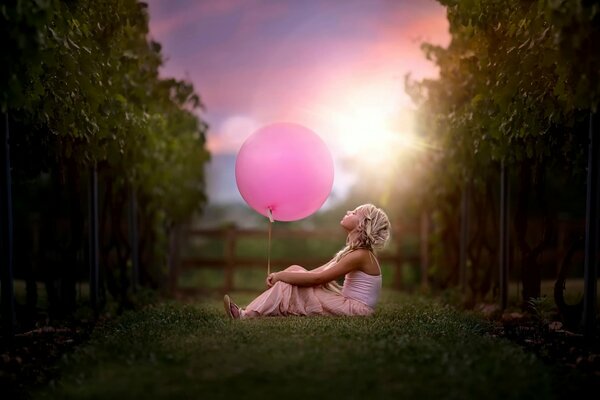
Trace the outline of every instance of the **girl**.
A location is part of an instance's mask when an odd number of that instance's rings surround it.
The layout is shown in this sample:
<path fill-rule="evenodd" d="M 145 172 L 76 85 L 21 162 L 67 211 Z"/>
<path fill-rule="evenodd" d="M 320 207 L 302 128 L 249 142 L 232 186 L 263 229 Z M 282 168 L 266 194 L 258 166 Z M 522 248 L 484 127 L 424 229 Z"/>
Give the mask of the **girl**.
<path fill-rule="evenodd" d="M 374 250 L 383 248 L 388 242 L 390 235 L 390 222 L 384 211 L 371 204 L 364 204 L 352 211 L 348 211 L 339 224 L 347 231 L 346 246 L 336 254 L 332 260 L 322 266 L 310 271 L 298 265 L 293 265 L 282 271 L 269 274 L 265 282 L 269 288 L 243 309 L 233 303 L 227 294 L 224 298 L 225 310 L 231 319 L 244 319 L 262 316 L 321 315 L 369 315 L 373 313 L 379 297 L 382 285 L 381 270 L 377 259 L 374 254 Z M 342 276 L 345 276 L 342 288 L 334 281 Z"/>

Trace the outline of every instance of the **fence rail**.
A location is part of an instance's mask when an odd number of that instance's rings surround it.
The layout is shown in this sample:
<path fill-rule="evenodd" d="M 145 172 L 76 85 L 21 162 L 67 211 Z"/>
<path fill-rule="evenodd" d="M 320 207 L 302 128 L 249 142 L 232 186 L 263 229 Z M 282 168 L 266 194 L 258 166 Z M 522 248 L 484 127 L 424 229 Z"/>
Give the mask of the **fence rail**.
<path fill-rule="evenodd" d="M 236 255 L 236 248 L 239 240 L 249 238 L 264 238 L 265 243 L 268 239 L 268 231 L 263 229 L 241 229 L 234 227 L 215 229 L 190 229 L 183 234 L 183 239 L 188 243 L 196 238 L 216 239 L 224 241 L 222 257 L 186 256 L 177 258 L 171 271 L 170 283 L 172 292 L 176 294 L 193 294 L 207 290 L 202 288 L 185 288 L 179 287 L 179 280 L 181 273 L 188 270 L 201 269 L 224 270 L 224 285 L 218 289 L 222 294 L 236 289 L 234 282 L 234 274 L 237 269 L 254 269 L 265 268 L 268 257 L 242 257 Z M 402 288 L 402 268 L 406 261 L 420 266 L 422 270 L 426 269 L 427 257 L 422 245 L 428 241 L 422 231 L 423 225 L 403 225 L 401 229 L 402 235 L 416 235 L 422 248 L 414 255 L 405 255 L 401 254 L 400 230 L 393 232 L 392 236 L 397 242 L 395 253 L 385 252 L 381 253 L 378 257 L 381 262 L 392 263 L 394 271 L 393 275 L 392 286 L 396 288 Z M 285 229 L 272 231 L 272 239 L 320 239 L 329 241 L 335 240 L 343 243 L 344 237 L 342 230 L 320 229 Z M 315 257 L 306 256 L 290 258 L 286 257 L 271 258 L 271 265 L 289 265 L 296 264 L 310 266 L 316 266 L 321 265 L 329 261 L 330 257 Z"/>

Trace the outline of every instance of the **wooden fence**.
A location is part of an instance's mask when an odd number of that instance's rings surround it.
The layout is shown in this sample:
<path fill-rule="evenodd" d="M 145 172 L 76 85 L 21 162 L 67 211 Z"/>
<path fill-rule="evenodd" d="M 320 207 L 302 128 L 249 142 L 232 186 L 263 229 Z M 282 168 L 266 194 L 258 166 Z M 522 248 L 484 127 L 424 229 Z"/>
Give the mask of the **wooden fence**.
<path fill-rule="evenodd" d="M 206 288 L 184 288 L 179 286 L 180 275 L 187 270 L 194 269 L 219 269 L 224 271 L 224 284 L 218 290 L 223 293 L 239 289 L 234 286 L 234 276 L 236 269 L 247 268 L 266 269 L 267 259 L 267 254 L 263 257 L 241 257 L 236 255 L 236 249 L 240 239 L 251 238 L 264 239 L 265 247 L 268 239 L 268 231 L 263 229 L 241 229 L 234 227 L 227 227 L 218 229 L 192 229 L 184 233 L 182 239 L 188 243 L 199 237 L 223 242 L 223 253 L 220 257 L 188 256 L 178 257 L 173 261 L 170 278 L 171 292 L 177 295 L 192 295 L 206 291 Z M 402 267 L 406 262 L 420 266 L 422 278 L 426 277 L 427 262 L 426 236 L 427 228 L 426 224 L 410 226 L 401 226 L 402 235 L 397 231 L 391 235 L 397 240 L 394 252 L 383 252 L 377 256 L 381 262 L 392 264 L 394 272 L 392 286 L 396 288 L 402 288 Z M 317 229 L 313 230 L 282 230 L 272 229 L 272 239 L 296 239 L 300 240 L 315 239 L 343 243 L 346 238 L 340 229 L 334 230 Z M 275 258 L 270 260 L 271 266 L 284 266 L 296 264 L 313 268 L 326 262 L 332 257 L 311 257 L 308 253 L 305 257 L 285 258 Z M 421 249 L 414 254 L 403 255 L 401 251 L 402 245 L 399 241 L 407 235 L 416 235 Z"/>
<path fill-rule="evenodd" d="M 220 241 L 223 249 L 222 254 L 211 257 L 205 256 L 179 256 L 180 251 L 173 251 L 174 259 L 171 260 L 170 287 L 173 294 L 190 295 L 208 291 L 207 288 L 186 288 L 178 286 L 181 274 L 191 269 L 210 269 L 223 271 L 223 284 L 217 291 L 224 292 L 242 289 L 235 286 L 234 276 L 237 269 L 266 269 L 267 254 L 255 257 L 244 257 L 236 254 L 236 250 L 241 240 L 253 237 L 258 243 L 262 241 L 266 249 L 268 234 L 267 229 L 242 229 L 234 227 L 226 227 L 217 229 L 193 229 L 179 233 L 177 242 L 187 246 L 198 238 L 214 241 Z M 406 263 L 419 268 L 420 286 L 426 286 L 429 261 L 429 252 L 427 247 L 430 221 L 424 213 L 418 223 L 406 224 L 395 223 L 395 229 L 391 237 L 395 245 L 391 246 L 394 250 L 380 253 L 379 258 L 382 263 L 391 264 L 393 269 L 391 284 L 393 288 L 404 288 L 403 275 L 403 268 Z M 557 243 L 540 254 L 538 261 L 548 275 L 557 276 L 568 247 L 569 238 L 584 231 L 584 220 L 559 220 L 557 226 Z M 272 229 L 272 240 L 291 239 L 305 240 L 317 239 L 334 243 L 343 243 L 345 238 L 342 230 L 338 229 L 293 230 L 287 229 Z M 272 270 L 275 271 L 282 266 L 297 264 L 312 268 L 324 264 L 331 257 L 311 257 L 309 253 L 301 257 L 284 257 L 271 259 Z M 519 269 L 522 262 L 514 242 L 514 232 L 512 232 L 510 246 L 513 275 L 520 275 Z M 416 240 L 417 249 L 407 254 L 402 254 L 401 250 L 408 236 Z M 533 220 L 529 223 L 531 232 L 541 232 L 541 220 Z M 583 263 L 583 249 L 575 254 L 572 263 Z M 182 246 L 173 244 L 174 249 Z"/>

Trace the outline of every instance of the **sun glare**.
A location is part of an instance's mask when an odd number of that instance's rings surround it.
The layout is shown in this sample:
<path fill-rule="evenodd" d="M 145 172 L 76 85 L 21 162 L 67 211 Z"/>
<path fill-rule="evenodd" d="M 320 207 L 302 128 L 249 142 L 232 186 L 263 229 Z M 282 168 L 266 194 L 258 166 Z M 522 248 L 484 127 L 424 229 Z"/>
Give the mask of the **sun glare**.
<path fill-rule="evenodd" d="M 332 119 L 338 143 L 346 157 L 363 167 L 380 168 L 395 163 L 408 154 L 415 151 L 416 145 L 416 139 L 413 132 L 413 120 L 412 115 L 409 111 L 396 110 L 395 112 L 390 110 L 390 105 L 364 99 L 361 103 L 353 102 L 345 109 L 333 114 Z"/>
<path fill-rule="evenodd" d="M 394 135 L 389 123 L 389 116 L 385 115 L 380 108 L 372 107 L 356 107 L 356 109 L 337 114 L 333 116 L 333 123 L 337 129 L 338 135 L 338 139 L 345 153 L 351 156 L 355 156 L 362 152 L 379 151 L 388 149 L 389 142 L 394 140 Z"/>
<path fill-rule="evenodd" d="M 321 132 L 326 132 L 327 140 L 339 157 L 345 160 L 350 169 L 368 170 L 372 172 L 390 171 L 400 167 L 405 163 L 410 163 L 414 156 L 433 148 L 415 134 L 414 114 L 408 106 L 403 106 L 400 98 L 384 84 L 361 87 L 354 86 L 352 90 L 335 98 L 329 98 L 318 106 L 309 111 L 313 117 L 317 117 Z"/>

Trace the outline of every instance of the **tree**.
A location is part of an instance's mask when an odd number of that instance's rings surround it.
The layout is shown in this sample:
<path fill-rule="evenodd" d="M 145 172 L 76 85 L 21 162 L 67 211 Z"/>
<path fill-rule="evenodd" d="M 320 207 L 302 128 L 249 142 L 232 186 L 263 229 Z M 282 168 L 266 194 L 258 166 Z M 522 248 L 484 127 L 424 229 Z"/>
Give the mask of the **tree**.
<path fill-rule="evenodd" d="M 61 287 L 73 288 L 86 252 L 85 235 L 88 170 L 97 165 L 103 200 L 101 204 L 103 233 L 100 243 L 107 256 L 103 261 L 104 275 L 114 297 L 127 304 L 130 285 L 128 277 L 132 246 L 124 230 L 127 225 L 127 199 L 134 188 L 140 205 L 138 219 L 144 224 L 140 244 L 145 249 L 142 268 L 146 285 L 157 287 L 163 280 L 167 249 L 164 228 L 184 222 L 194 213 L 200 211 L 206 200 L 203 167 L 209 157 L 204 138 L 207 126 L 199 117 L 202 107 L 200 99 L 189 82 L 160 78 L 158 71 L 163 62 L 160 45 L 148 39 L 148 16 L 145 4 L 134 0 L 98 2 L 83 0 L 67 2 L 48 0 L 26 9 L 16 1 L 3 6 L 3 29 L 11 40 L 9 51 L 3 53 L 2 74 L 3 95 L 2 108 L 9 111 L 16 133 L 13 138 L 16 195 L 25 201 L 32 186 L 47 192 L 43 202 L 28 202 L 32 206 L 22 212 L 36 212 L 51 221 L 49 231 L 41 236 L 47 252 L 38 263 L 48 271 L 50 291 L 54 278 L 62 281 Z M 72 289 L 63 301 L 58 306 L 62 310 L 75 299 Z M 58 255 L 55 249 L 68 243 Z M 55 266 L 51 266 L 49 257 L 54 257 Z"/>
<path fill-rule="evenodd" d="M 521 255 L 524 305 L 531 299 L 540 296 L 540 268 L 537 262 L 538 255 L 554 241 L 554 222 L 556 210 L 547 205 L 546 185 L 549 179 L 558 179 L 547 171 L 558 171 L 573 182 L 581 182 L 586 158 L 585 117 L 593 102 L 579 102 L 589 87 L 597 86 L 597 55 L 579 66 L 580 54 L 567 59 L 561 43 L 565 26 L 575 30 L 584 48 L 590 45 L 589 27 L 579 27 L 573 22 L 584 17 L 582 2 L 577 6 L 559 2 L 542 1 L 535 3 L 513 0 L 506 2 L 459 0 L 452 1 L 439 1 L 446 6 L 452 39 L 448 48 L 424 44 L 425 53 L 440 67 L 440 79 L 417 82 L 408 81 L 407 89 L 418 104 L 423 115 L 423 130 L 431 132 L 430 140 L 445 149 L 434 162 L 439 166 L 431 176 L 431 190 L 436 198 L 438 231 L 455 236 L 455 213 L 460 183 L 471 179 L 474 184 L 473 197 L 483 199 L 496 189 L 498 164 L 503 161 L 517 174 L 516 209 L 513 219 L 517 245 Z M 528 218 L 539 209 L 544 221 L 543 233 L 533 245 L 528 230 Z M 488 245 L 475 239 L 485 236 L 485 215 L 481 215 L 470 243 L 470 259 L 477 252 L 476 248 Z M 582 71 L 590 76 L 586 89 L 569 83 Z M 451 246 L 448 239 L 437 244 L 443 248 Z M 473 264 L 473 272 L 489 267 Z M 593 3 L 588 10 L 597 10 L 597 2 Z M 581 186 L 574 183 L 572 187 L 579 191 Z M 538 207 L 531 209 L 532 199 Z M 597 18 L 595 11 L 588 14 Z"/>

